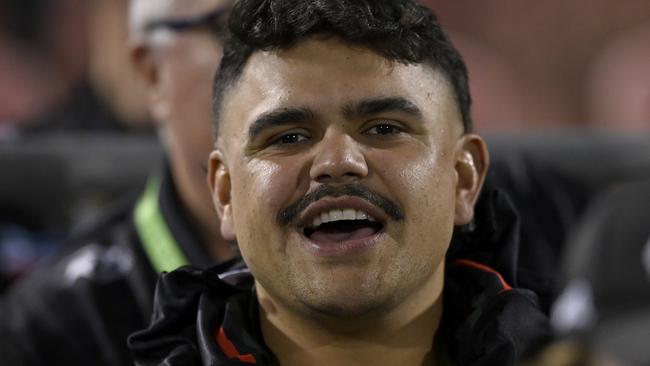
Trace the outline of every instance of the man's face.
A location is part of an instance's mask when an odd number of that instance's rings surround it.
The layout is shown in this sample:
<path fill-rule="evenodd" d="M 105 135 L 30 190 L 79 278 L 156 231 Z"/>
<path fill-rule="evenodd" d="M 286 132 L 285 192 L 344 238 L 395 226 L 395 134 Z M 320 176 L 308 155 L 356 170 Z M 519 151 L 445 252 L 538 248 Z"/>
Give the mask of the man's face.
<path fill-rule="evenodd" d="M 177 34 L 174 41 L 165 52 L 167 53 L 162 62 L 160 77 L 164 87 L 165 99 L 168 104 L 167 117 L 164 121 L 169 121 L 169 127 L 182 143 L 187 143 L 187 150 L 200 150 L 193 153 L 201 161 L 205 161 L 212 144 L 211 121 L 211 82 L 221 56 L 221 46 L 214 37 L 206 33 L 193 32 L 185 34 Z"/>
<path fill-rule="evenodd" d="M 274 300 L 298 311 L 344 316 L 352 316 L 393 307 L 434 281 L 441 282 L 441 264 L 451 238 L 454 223 L 463 224 L 456 211 L 460 201 L 468 201 L 461 193 L 467 173 L 457 171 L 465 151 L 460 115 L 450 87 L 443 75 L 426 66 L 392 63 L 370 51 L 349 47 L 335 38 L 325 40 L 307 40 L 286 51 L 258 52 L 251 57 L 240 80 L 226 96 L 222 113 L 218 151 L 213 153 L 210 167 L 214 198 L 222 220 L 222 232 L 227 239 L 237 239 L 243 256 L 256 279 L 259 291 Z"/>
<path fill-rule="evenodd" d="M 158 27 L 151 30 L 148 35 L 148 55 L 151 67 L 148 75 L 150 104 L 153 117 L 168 130 L 168 143 L 171 150 L 171 158 L 184 162 L 192 169 L 185 172 L 197 187 L 205 187 L 205 174 L 201 168 L 213 146 L 211 95 L 212 96 L 211 84 L 222 55 L 222 44 L 218 37 L 206 26 L 197 26 L 175 31 L 172 27 Z M 231 5 L 231 1 L 221 0 L 172 1 L 165 15 L 152 17 L 151 21 L 185 21 L 203 16 L 218 9 L 228 9 Z"/>

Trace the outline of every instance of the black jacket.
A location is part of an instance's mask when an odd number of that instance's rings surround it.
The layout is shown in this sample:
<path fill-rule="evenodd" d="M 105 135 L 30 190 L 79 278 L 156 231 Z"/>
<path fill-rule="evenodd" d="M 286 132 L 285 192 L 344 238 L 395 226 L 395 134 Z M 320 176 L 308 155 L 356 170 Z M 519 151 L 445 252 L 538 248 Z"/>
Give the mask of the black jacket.
<path fill-rule="evenodd" d="M 482 196 L 473 228 L 458 229 L 447 257 L 443 318 L 441 328 L 449 355 L 454 365 L 514 365 L 516 360 L 540 346 L 548 338 L 548 321 L 540 309 L 537 297 L 533 292 L 516 287 L 517 219 L 506 198 L 498 192 L 490 191 Z M 162 276 L 158 284 L 152 322 L 148 329 L 136 333 L 128 339 L 138 365 L 274 365 L 278 362 L 265 344 L 259 326 L 258 309 L 252 277 L 246 270 L 228 271 L 223 265 L 207 270 L 201 270 L 185 267 Z"/>
<path fill-rule="evenodd" d="M 51 264 L 39 270 L 10 290 L 0 301 L 0 365 L 128 365 L 133 363 L 125 341 L 130 333 L 144 327 L 149 323 L 156 279 L 159 271 L 170 270 L 188 263 L 205 268 L 214 265 L 197 240 L 180 204 L 169 172 L 165 170 L 160 179 L 154 177 L 149 181 L 147 189 L 136 202 L 125 205 L 105 220 L 96 224 L 68 244 L 64 252 Z"/>

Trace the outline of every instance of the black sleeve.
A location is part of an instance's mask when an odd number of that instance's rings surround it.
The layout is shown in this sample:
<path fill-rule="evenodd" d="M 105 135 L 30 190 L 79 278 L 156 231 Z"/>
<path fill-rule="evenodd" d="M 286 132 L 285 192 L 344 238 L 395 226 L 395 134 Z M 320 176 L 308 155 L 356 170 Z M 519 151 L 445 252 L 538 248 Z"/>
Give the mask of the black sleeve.
<path fill-rule="evenodd" d="M 118 246 L 106 247 L 88 245 L 67 258 L 34 274 L 8 292 L 0 302 L 0 365 L 127 365 L 131 363 L 126 341 L 128 334 L 145 326 L 149 321 L 150 304 L 145 301 L 150 299 L 153 292 L 148 283 L 153 287 L 153 280 L 147 281 L 138 273 L 141 269 L 131 252 L 120 250 Z"/>

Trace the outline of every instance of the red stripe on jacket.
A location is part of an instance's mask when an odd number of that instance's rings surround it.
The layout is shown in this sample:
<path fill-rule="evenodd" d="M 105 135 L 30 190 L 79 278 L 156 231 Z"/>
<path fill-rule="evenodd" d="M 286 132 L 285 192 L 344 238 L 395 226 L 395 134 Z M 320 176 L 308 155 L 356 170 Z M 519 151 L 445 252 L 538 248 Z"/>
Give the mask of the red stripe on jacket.
<path fill-rule="evenodd" d="M 508 284 L 500 273 L 494 269 L 486 265 L 472 260 L 466 259 L 457 259 L 452 262 L 453 265 L 461 265 L 471 267 L 477 269 L 496 275 L 501 284 L 502 288 L 501 292 L 509 291 L 513 288 Z"/>
<path fill-rule="evenodd" d="M 249 354 L 241 355 L 235 346 L 232 342 L 227 336 L 223 327 L 220 327 L 215 335 L 216 340 L 218 344 L 221 348 L 226 356 L 231 359 L 236 358 L 245 363 L 256 364 L 256 359 L 253 355 Z"/>

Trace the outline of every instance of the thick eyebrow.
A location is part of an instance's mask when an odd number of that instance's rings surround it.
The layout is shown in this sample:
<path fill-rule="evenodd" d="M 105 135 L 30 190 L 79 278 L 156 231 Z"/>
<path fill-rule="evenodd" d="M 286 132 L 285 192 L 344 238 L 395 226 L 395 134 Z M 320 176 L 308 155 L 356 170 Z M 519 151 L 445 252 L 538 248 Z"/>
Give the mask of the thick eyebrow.
<path fill-rule="evenodd" d="M 351 120 L 365 116 L 388 112 L 399 112 L 407 114 L 419 119 L 422 119 L 422 113 L 416 104 L 407 99 L 400 97 L 379 97 L 377 98 L 371 98 L 351 103 L 343 107 L 343 114 L 346 119 Z"/>
<path fill-rule="evenodd" d="M 249 140 L 253 140 L 264 130 L 271 127 L 293 124 L 300 124 L 315 119 L 315 115 L 313 111 L 307 108 L 281 108 L 264 113 L 256 118 L 249 128 L 248 134 Z"/>

